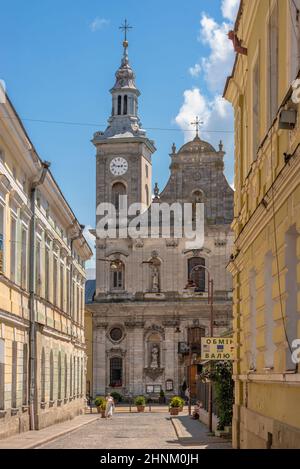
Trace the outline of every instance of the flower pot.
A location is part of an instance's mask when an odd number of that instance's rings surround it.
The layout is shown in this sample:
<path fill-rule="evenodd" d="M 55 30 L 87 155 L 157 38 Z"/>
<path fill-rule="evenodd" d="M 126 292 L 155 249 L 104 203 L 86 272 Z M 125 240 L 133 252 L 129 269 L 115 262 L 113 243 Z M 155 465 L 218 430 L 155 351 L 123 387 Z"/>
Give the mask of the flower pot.
<path fill-rule="evenodd" d="M 97 406 L 97 413 L 101 413 L 101 407 L 99 406 Z"/>
<path fill-rule="evenodd" d="M 176 407 L 171 407 L 170 410 L 170 415 L 178 415 L 179 413 L 180 408 Z"/>
<path fill-rule="evenodd" d="M 137 411 L 140 412 L 144 412 L 145 406 L 141 405 L 137 405 Z"/>
<path fill-rule="evenodd" d="M 105 418 L 105 410 L 101 410 L 101 418 Z"/>

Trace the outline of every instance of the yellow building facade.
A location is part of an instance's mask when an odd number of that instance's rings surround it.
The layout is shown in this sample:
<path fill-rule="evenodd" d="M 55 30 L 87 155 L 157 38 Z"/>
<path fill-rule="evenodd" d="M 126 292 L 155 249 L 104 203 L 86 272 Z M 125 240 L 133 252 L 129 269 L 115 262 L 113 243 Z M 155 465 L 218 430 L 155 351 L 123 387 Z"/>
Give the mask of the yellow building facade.
<path fill-rule="evenodd" d="M 84 315 L 85 261 L 91 257 L 91 251 L 82 233 L 82 227 L 79 223 L 50 172 L 48 163 L 41 161 L 8 97 L 0 105 L 0 438 L 31 429 L 40 429 L 46 426 L 72 417 L 82 412 L 85 404 L 85 384 L 86 362 L 84 331 Z"/>
<path fill-rule="evenodd" d="M 300 61 L 300 0 L 242 0 L 240 6 L 234 29 L 230 36 L 237 54 L 232 74 L 227 80 L 224 96 L 234 106 L 235 122 L 235 210 L 233 226 L 235 237 L 235 247 L 229 267 L 234 280 L 234 335 L 237 347 L 234 364 L 235 398 L 233 424 L 233 445 L 237 448 L 300 448 L 300 355 L 297 351 L 297 341 L 300 337 L 300 115 L 299 99 L 291 84 L 299 77 Z"/>

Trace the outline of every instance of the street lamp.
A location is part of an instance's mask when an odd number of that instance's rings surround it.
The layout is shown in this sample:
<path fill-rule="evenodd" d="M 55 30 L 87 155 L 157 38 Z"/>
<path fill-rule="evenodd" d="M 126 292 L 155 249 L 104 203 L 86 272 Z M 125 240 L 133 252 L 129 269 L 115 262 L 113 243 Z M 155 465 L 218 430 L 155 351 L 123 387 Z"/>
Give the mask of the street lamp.
<path fill-rule="evenodd" d="M 198 271 L 202 268 L 207 272 L 208 278 L 208 302 L 210 305 L 210 336 L 213 337 L 214 320 L 213 299 L 214 292 L 213 287 L 214 285 L 213 280 L 211 277 L 210 271 L 205 265 L 198 264 L 192 268 L 190 275 L 194 272 Z M 209 415 L 209 432 L 212 433 L 212 409 L 213 405 L 212 390 L 212 383 L 210 379 L 209 384 L 209 407 L 208 411 Z M 189 355 L 190 359 L 189 380 L 189 391 L 191 386 L 191 358 L 192 360 L 191 351 L 191 344 L 190 349 Z M 191 397 L 189 392 L 189 414 L 191 416 Z M 210 361 L 210 369 L 212 372 L 212 364 Z"/>

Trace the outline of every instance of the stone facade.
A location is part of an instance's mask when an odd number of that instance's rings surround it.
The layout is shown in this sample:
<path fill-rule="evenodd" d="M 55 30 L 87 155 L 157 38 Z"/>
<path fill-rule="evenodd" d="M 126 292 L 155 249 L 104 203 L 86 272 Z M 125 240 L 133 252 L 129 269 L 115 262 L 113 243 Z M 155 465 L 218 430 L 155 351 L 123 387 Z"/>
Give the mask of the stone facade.
<path fill-rule="evenodd" d="M 85 261 L 91 256 L 91 251 L 82 234 L 82 228 L 63 196 L 46 163 L 40 160 L 8 96 L 5 103 L 0 104 L 0 391 L 0 438 L 29 429 L 39 429 L 79 414 L 84 409 L 85 387 L 85 363 L 84 318 Z"/>
<path fill-rule="evenodd" d="M 235 115 L 235 212 L 233 226 L 235 237 L 235 248 L 229 269 L 233 276 L 234 294 L 234 338 L 237 345 L 234 364 L 235 398 L 233 420 L 233 445 L 237 448 L 300 448 L 300 412 L 299 401 L 300 391 L 299 354 L 295 342 L 300 339 L 300 311 L 299 296 L 300 274 L 300 154 L 299 150 L 300 134 L 299 104 L 292 98 L 292 83 L 299 75 L 299 39 L 295 35 L 294 25 L 299 24 L 298 12 L 300 0 L 290 1 L 254 2 L 250 0 L 242 0 L 234 33 L 242 42 L 245 54 L 238 54 L 233 71 L 227 82 L 224 96 L 233 104 Z M 288 125 L 283 110 L 294 116 L 294 121 Z"/>
<path fill-rule="evenodd" d="M 126 95 L 140 95 L 135 86 L 134 75 L 128 63 L 127 46 L 125 42 L 122 64 L 116 76 L 122 71 L 122 83 L 117 82 L 112 90 L 113 110 L 107 131 L 95 133 L 93 141 L 96 148 L 97 186 L 96 203 L 106 202 L 119 203 L 115 196 L 128 195 L 128 205 L 134 202 L 144 203 L 150 223 L 153 204 L 192 203 L 203 202 L 205 209 L 205 244 L 198 249 L 189 247 L 185 236 L 177 237 L 174 232 L 176 221 L 171 222 L 170 236 L 166 238 L 133 237 L 96 239 L 97 256 L 95 298 L 86 307 L 92 315 L 93 329 L 93 359 L 92 394 L 96 395 L 115 390 L 124 395 L 152 394 L 158 396 L 161 389 L 169 396 L 179 393 L 182 383 L 188 380 L 185 354 L 179 353 L 179 343 L 186 343 L 189 328 L 196 327 L 202 334 L 209 335 L 210 309 L 208 302 L 208 270 L 214 282 L 214 305 L 215 335 L 221 334 L 229 327 L 231 319 L 231 275 L 225 271 L 232 248 L 233 239 L 230 225 L 233 215 L 233 192 L 223 175 L 223 146 L 221 142 L 218 151 L 197 136 L 178 151 L 173 144 L 171 156 L 170 177 L 165 188 L 160 194 L 156 184 L 154 191 L 155 197 L 151 203 L 152 183 L 151 155 L 155 150 L 154 144 L 140 127 L 139 120 L 133 108 L 132 115 L 117 114 L 114 102 L 123 103 Z M 114 171 L 113 165 L 116 157 L 121 157 L 120 170 Z M 192 380 L 196 379 L 197 357 L 195 357 Z M 204 266 L 197 274 L 192 268 L 200 264 Z M 96 223 L 102 218 L 97 214 Z M 133 128 L 132 119 L 137 123 Z"/>

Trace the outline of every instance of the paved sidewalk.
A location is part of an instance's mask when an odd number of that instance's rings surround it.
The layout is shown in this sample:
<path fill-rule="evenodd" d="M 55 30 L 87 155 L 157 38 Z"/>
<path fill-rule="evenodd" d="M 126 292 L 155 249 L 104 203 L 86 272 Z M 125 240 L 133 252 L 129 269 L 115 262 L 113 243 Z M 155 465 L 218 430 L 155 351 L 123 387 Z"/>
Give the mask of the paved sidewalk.
<path fill-rule="evenodd" d="M 177 436 L 180 444 L 189 446 L 193 445 L 198 445 L 206 449 L 217 447 L 221 449 L 228 449 L 232 448 L 231 441 L 226 439 L 208 435 L 208 428 L 202 423 L 198 420 L 193 420 L 189 415 L 183 414 L 171 418 Z"/>
<path fill-rule="evenodd" d="M 0 441 L 0 449 L 27 449 L 34 448 L 66 434 L 74 431 L 97 420 L 100 416 L 96 414 L 86 414 L 74 418 L 65 422 L 53 425 L 38 431 L 30 431 L 18 434 Z"/>

